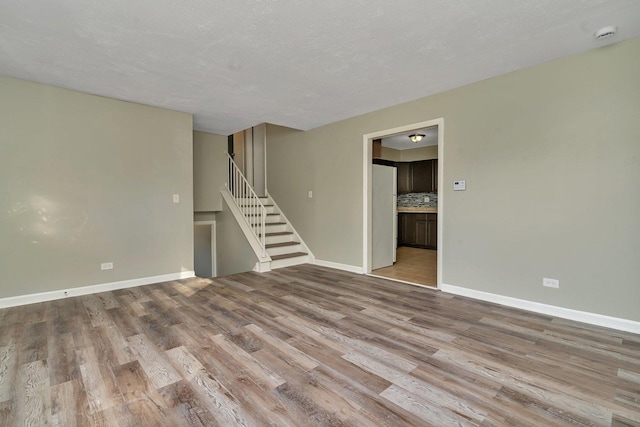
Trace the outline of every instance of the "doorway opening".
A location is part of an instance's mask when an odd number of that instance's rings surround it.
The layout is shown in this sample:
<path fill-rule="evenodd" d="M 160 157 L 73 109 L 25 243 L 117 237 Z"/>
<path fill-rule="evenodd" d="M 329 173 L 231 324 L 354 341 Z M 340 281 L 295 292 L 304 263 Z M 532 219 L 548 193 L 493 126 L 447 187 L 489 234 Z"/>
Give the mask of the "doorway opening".
<path fill-rule="evenodd" d="M 438 192 L 438 183 L 443 183 L 444 161 L 444 119 L 440 118 L 375 132 L 363 135 L 363 273 L 422 286 L 439 287 L 442 283 L 443 223 L 444 202 L 442 191 Z M 388 169 L 392 168 L 397 176 L 395 191 L 393 225 L 389 225 L 388 201 L 380 201 L 386 198 L 388 185 L 383 183 Z M 423 135 L 423 144 L 418 144 L 408 136 L 416 134 Z M 389 226 L 394 230 L 393 242 L 389 242 Z M 431 144 L 431 149 L 418 147 Z M 392 263 L 389 256 L 394 258 Z"/>

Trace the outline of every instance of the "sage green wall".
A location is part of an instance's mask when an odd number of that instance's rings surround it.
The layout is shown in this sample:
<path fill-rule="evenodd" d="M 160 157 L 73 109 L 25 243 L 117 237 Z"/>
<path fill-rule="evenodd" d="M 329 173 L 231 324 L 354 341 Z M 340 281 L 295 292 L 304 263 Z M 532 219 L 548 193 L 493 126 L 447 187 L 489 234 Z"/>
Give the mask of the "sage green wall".
<path fill-rule="evenodd" d="M 194 212 L 205 212 L 220 211 L 222 208 L 222 197 L 219 190 L 223 189 L 227 178 L 227 160 L 226 156 L 227 146 L 227 136 L 220 135 L 197 131 L 193 131 L 193 164 L 194 208 Z"/>
<path fill-rule="evenodd" d="M 212 247 L 212 229 L 215 225 L 205 224 L 207 225 L 194 225 L 194 268 L 196 276 L 208 278 L 213 276 Z"/>
<path fill-rule="evenodd" d="M 310 249 L 317 259 L 352 265 L 361 265 L 362 257 L 362 134 L 360 134 L 360 144 L 355 143 L 357 136 L 346 122 L 340 122 L 334 125 L 327 126 L 308 132 L 304 132 L 273 125 L 267 125 L 267 181 L 268 191 L 306 243 L 310 240 Z M 308 198 L 308 191 L 313 191 L 313 198 Z"/>
<path fill-rule="evenodd" d="M 381 146 L 381 159 L 389 160 L 394 161 L 401 161 L 401 156 L 402 150 L 399 150 L 383 146 L 382 148 Z"/>
<path fill-rule="evenodd" d="M 218 277 L 243 272 L 252 271 L 258 260 L 253 249 L 247 239 L 235 218 L 229 207 L 223 199 L 223 209 L 216 213 L 216 265 Z"/>
<path fill-rule="evenodd" d="M 386 147 L 381 147 L 381 159 L 390 160 L 400 162 L 405 162 L 425 160 L 436 159 L 438 158 L 438 146 L 429 146 L 427 147 L 423 147 L 403 150 L 399 150 Z"/>
<path fill-rule="evenodd" d="M 427 146 L 429 147 L 424 147 L 405 150 L 400 150 L 400 159 L 405 162 L 410 161 L 414 161 L 436 159 L 438 158 L 438 146 Z"/>
<path fill-rule="evenodd" d="M 640 194 L 635 187 L 640 178 L 640 39 L 636 38 L 361 116 L 303 132 L 272 126 L 268 127 L 268 188 L 318 259 L 362 267 L 362 134 L 444 117 L 444 181 L 438 185 L 444 195 L 444 213 L 438 217 L 444 221 L 443 283 L 547 304 L 640 321 L 640 262 L 640 228 L 637 217 L 640 210 Z M 542 277 L 560 279 L 560 289 L 542 288 Z M 452 181 L 465 178 L 467 191 L 452 192 Z M 314 199 L 307 199 L 307 190 L 314 189 Z"/>
<path fill-rule="evenodd" d="M 110 99 L 11 78 L 0 77 L 0 224 L 0 298 L 193 270 L 192 116 L 188 114 Z M 114 270 L 100 271 L 102 262 L 114 262 Z M 180 204 L 174 204 L 171 197 L 175 193 L 180 194 Z"/>

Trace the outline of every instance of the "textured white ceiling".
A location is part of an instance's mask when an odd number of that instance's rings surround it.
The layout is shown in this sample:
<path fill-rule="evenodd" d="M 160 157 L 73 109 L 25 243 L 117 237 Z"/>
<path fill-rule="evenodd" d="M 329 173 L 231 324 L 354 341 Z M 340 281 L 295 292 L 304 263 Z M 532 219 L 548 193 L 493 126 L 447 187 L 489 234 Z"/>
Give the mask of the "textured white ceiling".
<path fill-rule="evenodd" d="M 382 146 L 399 150 L 411 149 L 437 145 L 438 141 L 438 126 L 432 126 L 432 127 L 414 130 L 386 137 L 382 138 L 381 143 Z M 421 134 L 425 135 L 421 141 L 416 143 L 412 142 L 408 135 L 413 134 Z"/>
<path fill-rule="evenodd" d="M 226 135 L 265 121 L 305 130 L 557 58 L 640 35 L 640 0 L 402 0 L 331 0 L 315 1 L 293 0 L 107 0 L 1 0 L 0 5 L 0 74 L 125 100 L 194 113 L 194 128 Z M 591 36 L 596 29 L 611 24 L 620 26 L 616 38 L 598 42 Z"/>

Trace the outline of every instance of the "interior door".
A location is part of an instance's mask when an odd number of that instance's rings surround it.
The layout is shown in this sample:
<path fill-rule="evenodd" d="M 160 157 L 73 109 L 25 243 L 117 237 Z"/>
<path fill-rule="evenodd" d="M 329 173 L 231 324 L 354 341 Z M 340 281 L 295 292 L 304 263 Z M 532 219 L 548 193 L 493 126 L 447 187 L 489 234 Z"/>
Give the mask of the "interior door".
<path fill-rule="evenodd" d="M 393 265 L 396 244 L 395 239 L 394 227 L 396 214 L 395 197 L 396 189 L 394 188 L 396 180 L 396 168 L 387 166 L 373 164 L 372 167 L 372 270 Z"/>

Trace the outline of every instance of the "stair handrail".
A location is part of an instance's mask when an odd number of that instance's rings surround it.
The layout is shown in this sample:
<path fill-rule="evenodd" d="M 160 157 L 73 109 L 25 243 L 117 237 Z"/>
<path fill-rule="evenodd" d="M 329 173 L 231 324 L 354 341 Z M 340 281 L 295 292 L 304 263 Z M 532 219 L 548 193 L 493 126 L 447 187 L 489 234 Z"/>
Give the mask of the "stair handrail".
<path fill-rule="evenodd" d="M 226 153 L 228 161 L 228 176 L 225 185 L 235 202 L 260 245 L 262 252 L 262 257 L 266 256 L 266 225 L 267 210 L 266 208 L 249 183 L 242 172 L 229 153 Z M 260 221 L 253 221 L 257 216 Z"/>

